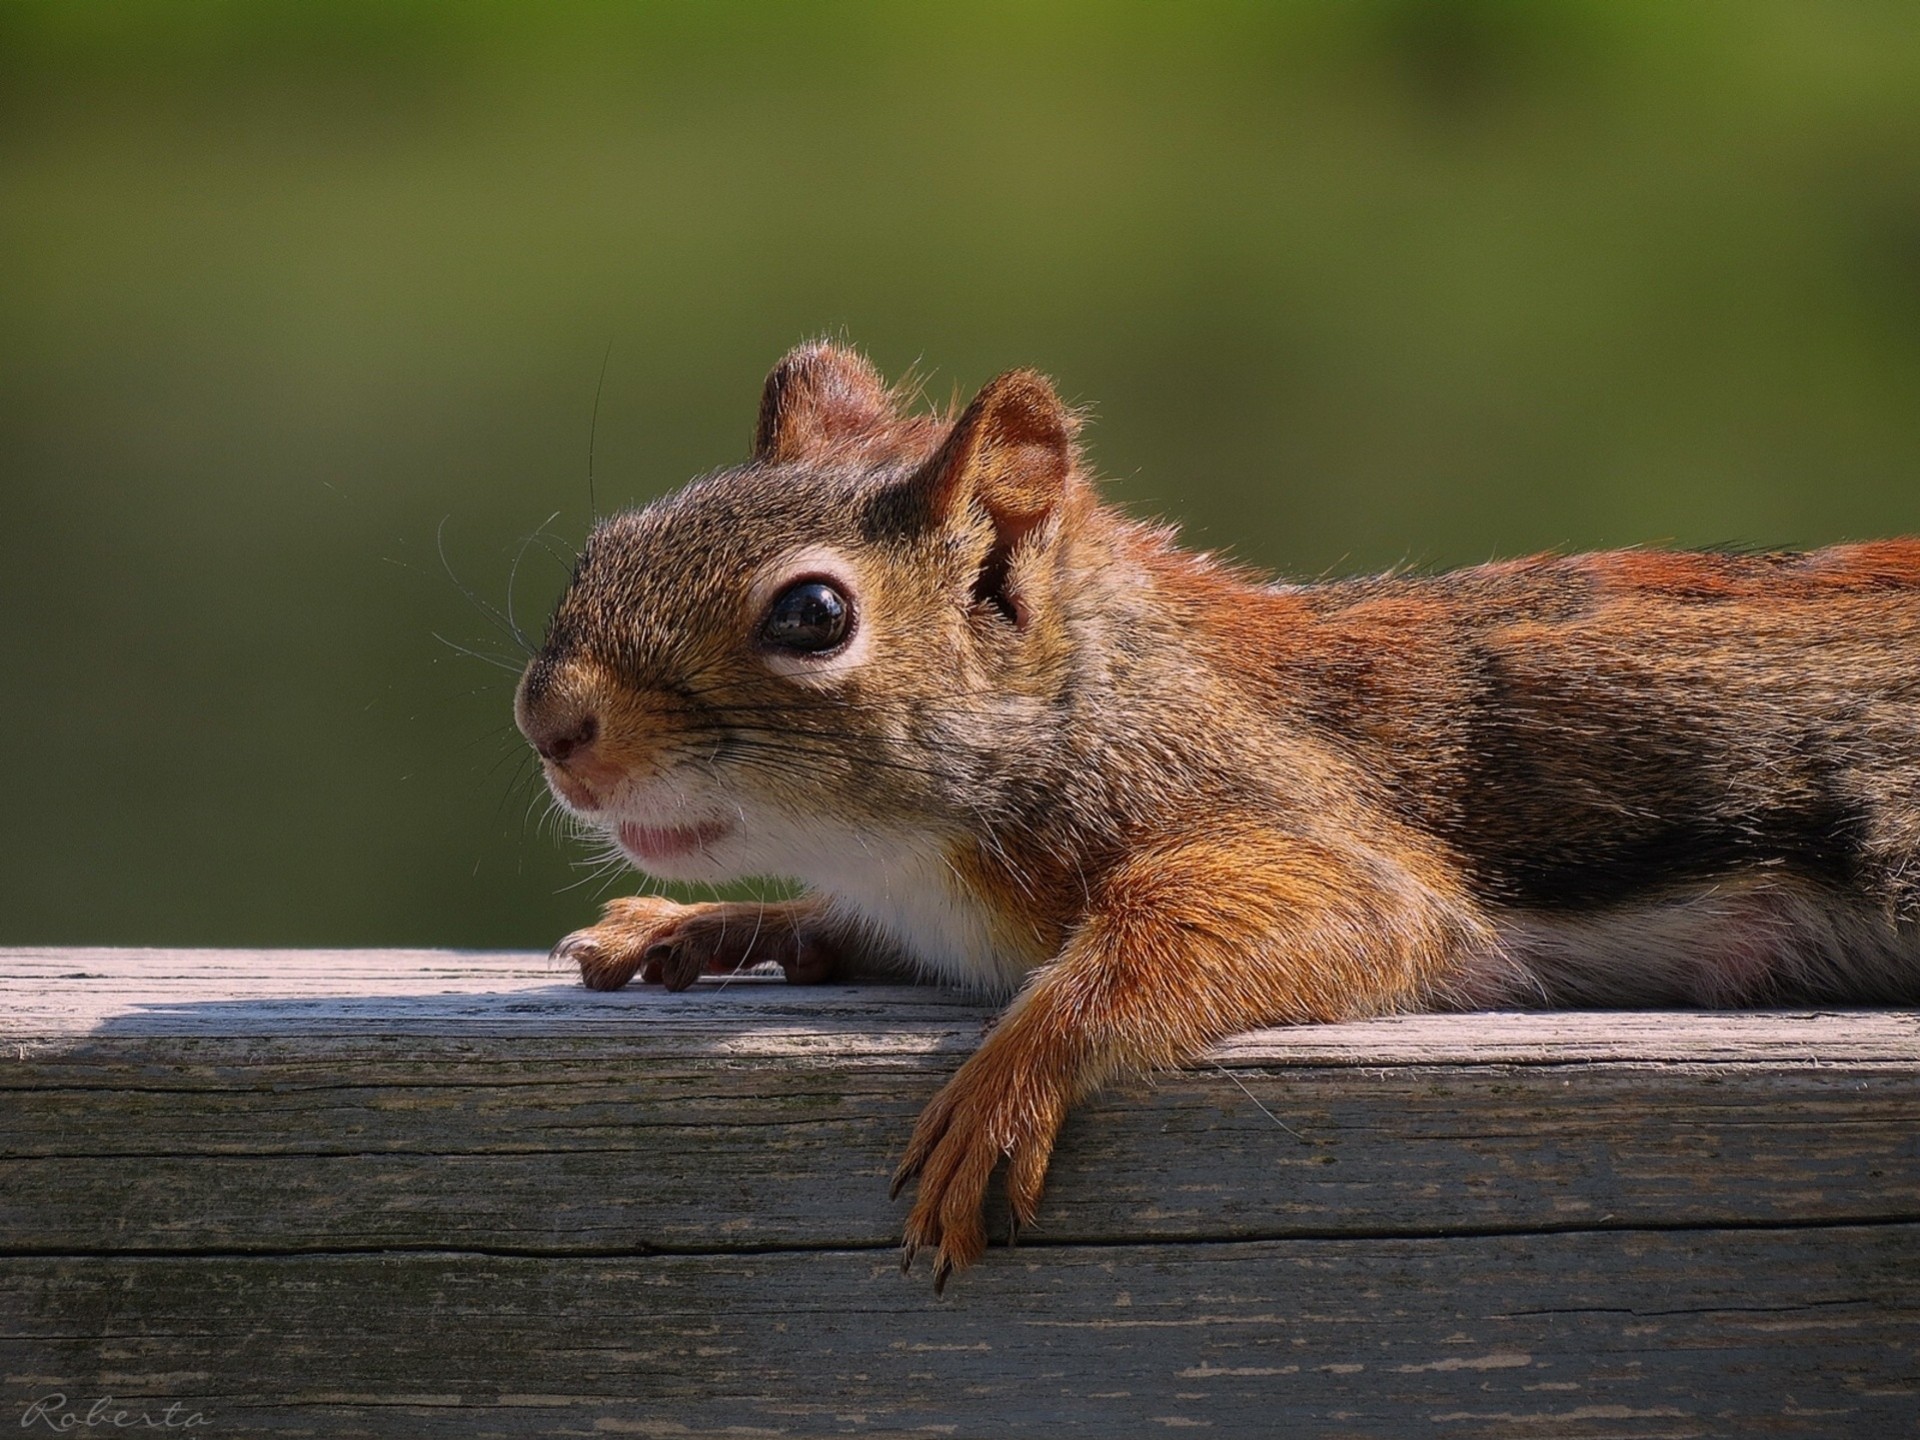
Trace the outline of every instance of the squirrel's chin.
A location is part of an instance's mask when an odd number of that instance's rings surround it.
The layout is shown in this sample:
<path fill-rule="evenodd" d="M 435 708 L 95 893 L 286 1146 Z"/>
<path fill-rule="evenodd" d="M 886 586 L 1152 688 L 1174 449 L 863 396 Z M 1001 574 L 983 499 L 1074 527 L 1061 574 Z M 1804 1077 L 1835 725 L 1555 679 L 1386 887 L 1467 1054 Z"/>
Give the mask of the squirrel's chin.
<path fill-rule="evenodd" d="M 711 820 L 688 825 L 650 825 L 629 819 L 618 824 L 614 837 L 629 862 L 647 873 L 663 879 L 711 882 L 734 878 L 724 853 L 727 841 L 735 835 L 736 825 L 728 820 Z"/>

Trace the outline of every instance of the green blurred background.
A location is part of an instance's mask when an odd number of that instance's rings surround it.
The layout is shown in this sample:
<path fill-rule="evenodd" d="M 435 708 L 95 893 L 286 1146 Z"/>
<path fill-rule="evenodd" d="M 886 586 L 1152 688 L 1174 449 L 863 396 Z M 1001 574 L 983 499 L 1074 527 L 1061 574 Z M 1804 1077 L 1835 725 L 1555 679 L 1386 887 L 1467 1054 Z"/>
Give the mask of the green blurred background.
<path fill-rule="evenodd" d="M 589 433 L 600 506 L 635 503 L 744 452 L 762 373 L 791 342 L 826 332 L 854 339 L 891 374 L 916 364 L 942 400 L 1018 363 L 1039 365 L 1094 411 L 1092 454 L 1126 504 L 1180 519 L 1193 539 L 1297 576 L 1631 542 L 1809 544 L 1920 528 L 1920 5 L 1867 3 L 970 4 L 40 3 L 0 0 L 0 633 L 6 791 L 0 814 L 0 942 L 545 944 L 589 915 L 603 886 L 549 830 L 507 719 L 512 676 L 441 641 L 504 657 L 512 647 L 460 588 L 538 628 L 587 522 Z"/>

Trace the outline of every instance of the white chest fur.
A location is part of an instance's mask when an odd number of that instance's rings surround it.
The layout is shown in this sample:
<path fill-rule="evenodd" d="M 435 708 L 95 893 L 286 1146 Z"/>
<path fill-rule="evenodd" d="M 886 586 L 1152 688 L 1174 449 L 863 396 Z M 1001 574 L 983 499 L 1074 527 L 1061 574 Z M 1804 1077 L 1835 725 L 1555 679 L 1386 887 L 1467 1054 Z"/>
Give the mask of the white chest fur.
<path fill-rule="evenodd" d="M 1032 966 L 1032 959 L 1007 943 L 1004 921 L 963 882 L 939 845 L 927 839 L 867 835 L 835 854 L 817 856 L 803 877 L 827 899 L 835 912 L 853 919 L 899 949 L 931 978 L 970 991 L 1001 997 L 1013 993 Z"/>

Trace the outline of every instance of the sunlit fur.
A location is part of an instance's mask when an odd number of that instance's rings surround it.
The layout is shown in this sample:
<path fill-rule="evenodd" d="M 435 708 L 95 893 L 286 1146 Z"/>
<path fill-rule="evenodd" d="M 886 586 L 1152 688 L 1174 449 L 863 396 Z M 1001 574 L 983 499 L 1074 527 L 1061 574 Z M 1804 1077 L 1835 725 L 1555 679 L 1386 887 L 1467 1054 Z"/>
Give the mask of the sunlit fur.
<path fill-rule="evenodd" d="M 1459 1006 L 1840 1003 L 1920 999 L 1920 543 L 1888 542 L 1793 555 L 1619 553 L 1520 560 L 1446 574 L 1283 586 L 1201 554 L 1098 503 L 1075 448 L 1076 419 L 1031 371 L 1001 376 L 958 417 L 908 416 L 861 358 L 827 345 L 793 353 L 769 379 L 751 460 L 595 530 L 520 692 L 518 715 L 561 799 L 587 824 L 701 839 L 651 867 L 669 878 L 716 881 L 762 872 L 799 878 L 809 893 L 774 908 L 623 901 L 560 947 L 595 986 L 647 977 L 679 989 L 705 972 L 771 958 L 800 980 L 879 968 L 1014 997 L 992 1035 L 922 1116 L 899 1175 L 919 1182 L 905 1249 L 933 1248 L 937 1281 L 980 1254 L 983 1188 L 1002 1158 L 1015 1219 L 1033 1220 L 1054 1136 L 1071 1103 L 1114 1074 L 1187 1060 L 1221 1036 L 1258 1025 Z M 763 606 L 798 564 L 825 566 L 852 595 L 858 641 L 834 656 L 773 653 L 759 640 Z"/>

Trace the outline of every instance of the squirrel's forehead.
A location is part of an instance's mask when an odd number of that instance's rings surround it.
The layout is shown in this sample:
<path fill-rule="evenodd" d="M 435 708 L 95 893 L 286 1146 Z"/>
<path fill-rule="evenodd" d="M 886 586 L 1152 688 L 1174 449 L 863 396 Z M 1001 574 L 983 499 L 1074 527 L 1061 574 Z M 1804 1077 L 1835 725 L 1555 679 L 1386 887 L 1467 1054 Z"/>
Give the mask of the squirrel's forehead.
<path fill-rule="evenodd" d="M 856 545 L 870 530 L 869 515 L 880 486 L 879 477 L 850 479 L 834 484 L 806 483 L 778 471 L 746 470 L 708 476 L 642 509 L 617 515 L 600 523 L 588 543 L 584 566 L 651 575 L 671 583 L 685 584 L 695 576 L 746 579 L 785 552 L 819 544 Z"/>

